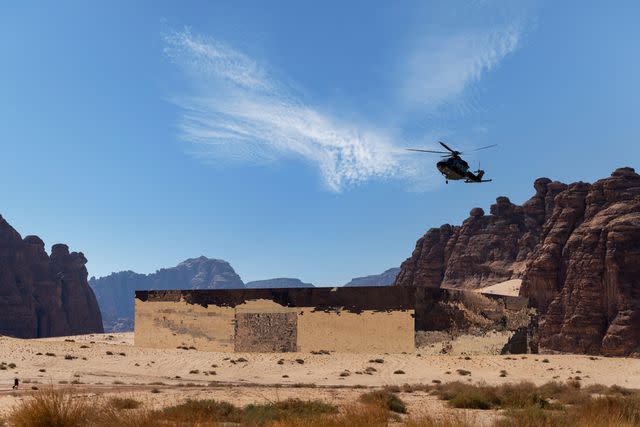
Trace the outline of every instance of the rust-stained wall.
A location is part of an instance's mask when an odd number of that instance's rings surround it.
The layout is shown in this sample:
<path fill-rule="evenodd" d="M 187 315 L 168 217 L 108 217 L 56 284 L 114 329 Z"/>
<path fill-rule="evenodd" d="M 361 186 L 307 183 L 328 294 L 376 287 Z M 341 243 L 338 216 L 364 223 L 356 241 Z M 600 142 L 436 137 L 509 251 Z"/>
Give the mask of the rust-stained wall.
<path fill-rule="evenodd" d="M 145 291 L 136 291 L 135 312 L 135 345 L 160 348 L 193 347 L 199 350 L 233 352 L 306 352 L 322 350 L 361 353 L 396 353 L 430 349 L 435 352 L 455 352 L 472 338 L 477 352 L 529 351 L 528 344 L 535 331 L 526 298 L 491 296 L 484 296 L 477 293 L 428 288 L 371 287 L 353 288 L 248 289 L 234 290 Z M 511 337 L 519 330 L 517 346 Z M 524 332 L 524 347 L 520 344 Z"/>

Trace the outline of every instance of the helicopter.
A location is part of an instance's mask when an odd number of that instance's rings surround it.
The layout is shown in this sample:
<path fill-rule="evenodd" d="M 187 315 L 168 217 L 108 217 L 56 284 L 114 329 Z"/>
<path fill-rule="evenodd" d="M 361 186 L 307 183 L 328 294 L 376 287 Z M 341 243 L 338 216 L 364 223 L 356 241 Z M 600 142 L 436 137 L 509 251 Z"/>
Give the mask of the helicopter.
<path fill-rule="evenodd" d="M 469 170 L 469 164 L 464 160 L 460 156 L 462 152 L 452 149 L 442 141 L 437 141 L 448 151 L 441 151 L 407 148 L 408 151 L 412 151 L 439 154 L 445 154 L 440 157 L 447 158 L 436 163 L 438 169 L 446 179 L 447 185 L 450 180 L 460 180 L 464 179 L 464 183 L 478 183 L 491 182 L 493 179 L 483 179 L 485 171 L 480 169 L 473 172 Z M 493 144 L 488 146 L 478 148 L 471 151 L 476 151 L 497 146 L 497 144 Z"/>

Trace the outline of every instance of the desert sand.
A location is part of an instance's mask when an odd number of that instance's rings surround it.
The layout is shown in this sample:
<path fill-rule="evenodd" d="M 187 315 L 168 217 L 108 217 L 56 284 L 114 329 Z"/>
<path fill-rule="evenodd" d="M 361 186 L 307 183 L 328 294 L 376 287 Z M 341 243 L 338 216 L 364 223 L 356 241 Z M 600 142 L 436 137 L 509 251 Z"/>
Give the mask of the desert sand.
<path fill-rule="evenodd" d="M 502 282 L 475 290 L 477 292 L 488 294 L 500 295 L 513 296 L 518 296 L 522 282 L 522 279 L 514 279 Z"/>
<path fill-rule="evenodd" d="M 408 384 L 431 384 L 433 380 L 481 382 L 496 384 L 525 380 L 540 384 L 553 380 L 562 381 L 578 376 L 583 384 L 619 385 L 630 388 L 640 388 L 640 360 L 571 355 L 513 355 L 509 356 L 481 355 L 428 355 L 419 353 L 395 354 L 373 354 L 247 353 L 217 353 L 178 349 L 168 350 L 134 347 L 132 333 L 91 335 L 32 340 L 0 337 L 0 362 L 6 362 L 8 368 L 0 371 L 0 416 L 37 389 L 49 386 L 70 388 L 80 394 L 130 395 L 155 408 L 177 403 L 188 398 L 211 398 L 229 401 L 239 405 L 297 397 L 305 399 L 320 399 L 338 404 L 357 400 L 363 388 Z M 449 411 L 442 402 L 424 392 L 415 392 L 402 395 L 412 413 Z M 497 415 L 485 411 L 480 415 L 487 422 Z M 21 384 L 17 391 L 12 390 L 13 379 L 20 378 Z M 470 371 L 470 375 L 459 375 L 458 369 Z M 366 367 L 372 367 L 376 370 L 366 374 Z M 502 369 L 508 373 L 504 378 L 500 376 Z M 383 363 L 373 362 L 381 358 Z"/>

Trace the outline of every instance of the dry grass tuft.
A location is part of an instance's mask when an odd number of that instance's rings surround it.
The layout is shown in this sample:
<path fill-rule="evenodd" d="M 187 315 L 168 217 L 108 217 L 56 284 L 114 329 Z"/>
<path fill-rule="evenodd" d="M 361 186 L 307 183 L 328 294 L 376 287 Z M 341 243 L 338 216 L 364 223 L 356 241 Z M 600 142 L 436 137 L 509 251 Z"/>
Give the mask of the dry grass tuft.
<path fill-rule="evenodd" d="M 135 399 L 131 398 L 124 398 L 114 397 L 109 400 L 109 404 L 115 409 L 122 410 L 135 409 L 139 408 L 142 404 L 141 402 Z"/>
<path fill-rule="evenodd" d="M 75 397 L 70 393 L 49 388 L 38 392 L 32 395 L 32 398 L 24 401 L 9 414 L 8 421 L 15 427 L 53 426 L 70 427 L 80 427 L 86 425 L 89 419 L 93 414 L 93 409 L 91 403 L 87 399 Z"/>
<path fill-rule="evenodd" d="M 406 405 L 395 393 L 391 392 L 387 389 L 382 389 L 366 393 L 360 396 L 359 400 L 364 403 L 376 405 L 397 413 L 407 413 Z"/>
<path fill-rule="evenodd" d="M 327 415 L 327 414 L 316 417 L 304 419 L 305 418 L 291 418 L 272 422 L 266 425 L 270 427 L 384 427 L 388 426 L 389 412 L 384 408 L 377 405 L 349 405 L 341 414 Z"/>

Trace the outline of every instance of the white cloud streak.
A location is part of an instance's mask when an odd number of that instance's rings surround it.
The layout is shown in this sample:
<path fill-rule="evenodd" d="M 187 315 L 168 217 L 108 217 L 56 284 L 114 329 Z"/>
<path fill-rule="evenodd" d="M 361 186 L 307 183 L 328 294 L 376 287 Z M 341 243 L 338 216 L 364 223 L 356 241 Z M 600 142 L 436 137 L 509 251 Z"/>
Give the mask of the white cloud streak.
<path fill-rule="evenodd" d="M 420 41 L 419 46 L 409 55 L 404 68 L 404 78 L 401 93 L 404 100 L 413 107 L 431 109 L 436 108 L 444 103 L 459 100 L 469 86 L 478 81 L 484 73 L 491 71 L 509 54 L 516 50 L 519 44 L 521 28 L 515 25 L 496 30 L 470 30 L 443 36 L 426 36 Z"/>
<path fill-rule="evenodd" d="M 214 39 L 195 36 L 188 31 L 174 33 L 166 37 L 165 52 L 187 75 L 194 88 L 194 96 L 178 98 L 175 103 L 183 109 L 180 127 L 183 138 L 195 145 L 200 155 L 218 160 L 223 158 L 256 162 L 273 160 L 289 156 L 300 157 L 318 166 L 328 189 L 338 192 L 349 186 L 373 179 L 399 178 L 413 180 L 422 173 L 416 157 L 407 157 L 403 147 L 394 146 L 394 137 L 371 127 L 342 123 L 337 117 L 305 103 L 282 83 L 271 77 L 263 67 L 251 58 Z M 425 38 L 409 57 L 406 63 L 398 108 L 436 108 L 441 104 L 463 95 L 466 89 L 518 47 L 519 31 L 516 27 L 503 31 L 462 33 L 446 37 Z"/>
<path fill-rule="evenodd" d="M 317 164 L 329 189 L 339 191 L 347 185 L 362 182 L 375 177 L 390 177 L 398 174 L 399 164 L 389 139 L 380 132 L 341 125 L 333 118 L 304 103 L 289 93 L 285 86 L 273 80 L 250 58 L 215 40 L 195 37 L 187 31 L 167 37 L 166 53 L 198 83 L 200 93 L 198 97 L 187 98 L 176 101 L 184 110 L 180 127 L 185 139 L 206 147 L 209 152 L 221 156 L 255 160 L 276 158 L 282 155 L 295 155 Z"/>

